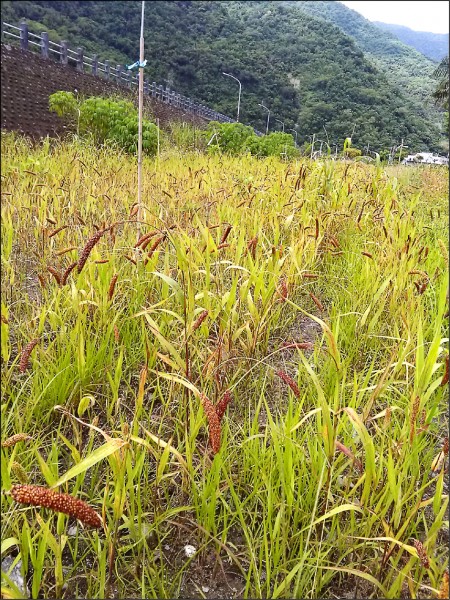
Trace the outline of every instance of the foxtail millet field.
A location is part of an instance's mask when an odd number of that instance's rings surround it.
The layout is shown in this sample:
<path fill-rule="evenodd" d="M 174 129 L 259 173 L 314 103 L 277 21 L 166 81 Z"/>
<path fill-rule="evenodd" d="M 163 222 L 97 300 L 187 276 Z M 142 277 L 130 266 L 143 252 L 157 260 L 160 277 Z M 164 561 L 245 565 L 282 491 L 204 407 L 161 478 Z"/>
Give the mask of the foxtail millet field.
<path fill-rule="evenodd" d="M 445 597 L 448 559 L 448 437 L 448 168 L 422 165 L 409 167 L 303 158 L 291 161 L 164 151 L 158 158 L 144 158 L 143 207 L 137 224 L 136 160 L 113 148 L 94 149 L 81 140 L 35 144 L 11 134 L 2 134 L 2 293 L 1 322 L 2 400 L 2 555 L 18 565 L 31 598 L 316 598 L 327 597 L 418 598 Z M 24 597 L 8 572 L 1 577 L 4 598 Z"/>

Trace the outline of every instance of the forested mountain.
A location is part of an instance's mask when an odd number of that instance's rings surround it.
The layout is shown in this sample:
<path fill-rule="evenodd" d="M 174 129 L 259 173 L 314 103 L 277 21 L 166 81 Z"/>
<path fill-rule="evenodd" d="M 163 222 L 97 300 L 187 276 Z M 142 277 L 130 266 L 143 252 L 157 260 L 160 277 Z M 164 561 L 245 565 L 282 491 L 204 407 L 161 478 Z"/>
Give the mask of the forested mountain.
<path fill-rule="evenodd" d="M 419 115 L 424 108 L 428 119 L 438 124 L 441 119 L 431 97 L 437 82 L 432 77 L 436 64 L 419 52 L 407 46 L 398 39 L 378 27 L 357 12 L 348 8 L 340 2 L 328 1 L 308 1 L 294 2 L 299 7 L 305 12 L 333 23 L 353 39 L 364 54 L 379 70 L 385 74 L 392 87 L 402 90 L 410 101 L 414 112 Z"/>
<path fill-rule="evenodd" d="M 405 44 L 414 48 L 433 61 L 438 62 L 449 52 L 449 34 L 444 34 L 428 32 L 416 31 L 404 26 L 375 21 L 373 23 L 382 29 L 392 34 Z"/>
<path fill-rule="evenodd" d="M 404 140 L 411 150 L 439 149 L 440 132 L 435 120 L 430 118 L 430 105 L 424 99 L 427 93 L 422 80 L 430 81 L 429 74 L 435 66 L 424 57 L 373 26 L 377 34 L 366 28 L 366 20 L 337 2 L 235 2 L 172 1 L 146 3 L 145 36 L 148 79 L 165 83 L 182 93 L 189 95 L 230 116 L 236 113 L 238 85 L 221 72 L 232 73 L 242 81 L 241 120 L 264 131 L 267 114 L 258 104 L 262 103 L 271 109 L 270 129 L 281 129 L 280 119 L 287 130 L 298 126 L 299 141 L 304 142 L 313 134 L 341 147 L 346 136 L 352 135 L 353 143 L 360 148 L 369 144 L 372 149 L 382 149 Z M 128 65 L 139 57 L 140 1 L 26 1 L 2 2 L 2 18 L 13 24 L 26 17 L 32 31 L 48 30 L 51 40 L 66 39 L 71 46 L 83 45 L 86 51 Z M 394 71 L 394 77 L 389 72 L 389 64 Z"/>

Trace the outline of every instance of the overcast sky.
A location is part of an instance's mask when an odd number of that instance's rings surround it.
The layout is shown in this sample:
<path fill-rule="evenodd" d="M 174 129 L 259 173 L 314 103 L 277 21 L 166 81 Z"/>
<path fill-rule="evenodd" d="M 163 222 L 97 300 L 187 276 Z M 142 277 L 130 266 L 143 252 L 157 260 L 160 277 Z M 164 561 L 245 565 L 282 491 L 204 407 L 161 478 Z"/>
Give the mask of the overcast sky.
<path fill-rule="evenodd" d="M 380 1 L 365 0 L 363 1 L 343 1 L 342 3 L 361 14 L 370 21 L 380 21 L 385 23 L 402 25 L 417 31 L 440 33 L 449 33 L 449 3 L 447 0 L 441 1 L 422 0 L 404 1 L 394 1 L 390 0 Z"/>

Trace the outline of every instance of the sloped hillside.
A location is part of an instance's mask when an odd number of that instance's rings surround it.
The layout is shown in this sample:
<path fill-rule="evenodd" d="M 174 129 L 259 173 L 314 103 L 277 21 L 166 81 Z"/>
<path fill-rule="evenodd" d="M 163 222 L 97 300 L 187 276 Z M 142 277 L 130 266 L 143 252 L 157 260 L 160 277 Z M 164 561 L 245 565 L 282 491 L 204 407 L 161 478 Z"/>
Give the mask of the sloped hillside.
<path fill-rule="evenodd" d="M 296 6 L 305 12 L 333 23 L 354 40 L 357 45 L 364 53 L 365 57 L 373 63 L 380 71 L 384 73 L 392 88 L 402 91 L 408 99 L 409 110 L 414 114 L 423 114 L 438 126 L 442 121 L 442 115 L 433 103 L 432 94 L 437 82 L 431 77 L 436 65 L 419 51 L 407 45 L 386 31 L 380 31 L 380 28 L 355 11 L 338 2 L 328 0 L 322 1 L 311 0 L 294 2 Z"/>
<path fill-rule="evenodd" d="M 307 142 L 312 135 L 341 146 L 346 136 L 352 135 L 354 144 L 378 150 L 387 148 L 403 139 L 412 150 L 439 149 L 439 127 L 429 119 L 430 114 L 421 98 L 414 99 L 403 83 L 403 91 L 388 78 L 385 67 L 368 58 L 354 40 L 337 25 L 313 13 L 311 5 L 339 4 L 322 2 L 206 2 L 175 1 L 147 3 L 145 28 L 149 78 L 168 85 L 205 103 L 225 114 L 235 115 L 239 87 L 221 72 L 233 73 L 242 82 L 241 121 L 264 130 L 267 114 L 258 104 L 263 103 L 271 109 L 270 130 L 298 128 L 300 142 Z M 15 22 L 24 16 L 34 30 L 47 30 L 53 39 L 66 39 L 73 45 L 83 45 L 86 50 L 125 64 L 137 59 L 141 2 L 20 1 L 2 3 L 3 18 Z M 353 13 L 341 5 L 348 15 Z"/>

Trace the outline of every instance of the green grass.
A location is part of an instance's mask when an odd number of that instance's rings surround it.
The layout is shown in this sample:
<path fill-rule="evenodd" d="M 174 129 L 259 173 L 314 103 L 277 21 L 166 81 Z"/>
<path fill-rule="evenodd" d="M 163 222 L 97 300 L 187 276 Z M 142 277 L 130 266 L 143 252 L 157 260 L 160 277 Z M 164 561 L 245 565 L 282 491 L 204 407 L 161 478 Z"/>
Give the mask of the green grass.
<path fill-rule="evenodd" d="M 436 596 L 449 559 L 445 537 L 448 521 L 443 464 L 432 472 L 447 429 L 447 387 L 441 385 L 448 353 L 448 249 L 448 171 L 433 167 L 390 167 L 303 159 L 293 162 L 166 151 L 156 160 L 145 159 L 141 233 L 157 231 L 143 254 L 135 250 L 137 224 L 132 222 L 137 180 L 135 160 L 108 148 L 97 150 L 80 141 L 32 146 L 20 138 L 2 134 L 2 440 L 22 431 L 33 439 L 2 450 L 2 557 L 12 553 L 25 574 L 32 597 L 223 597 L 320 598 L 358 587 L 360 595 L 390 598 Z M 17 505 L 5 491 L 25 477 L 32 484 L 57 487 L 87 502 L 105 518 L 105 531 L 92 531 L 64 515 Z M 233 397 L 223 418 L 220 451 L 214 456 L 208 443 L 208 423 L 199 398 L 203 392 L 214 404 L 230 389 Z M 75 267 L 61 288 L 47 269 L 50 265 L 60 273 L 76 260 L 96 229 L 120 222 L 94 246 L 80 274 Z M 18 371 L 22 348 L 38 337 L 26 373 Z M 2 586 L 5 597 L 21 597 L 6 573 Z M 286 372 L 298 385 L 298 393 L 283 382 L 276 371 Z M 421 540 L 430 562 L 420 560 L 413 540 Z M 311 342 L 312 349 L 284 347 L 284 342 Z M 192 325 L 205 309 L 209 315 L 197 329 Z M 188 559 L 184 545 L 193 544 L 197 553 Z M 150 256 L 146 255 L 159 236 L 166 236 Z M 227 225 L 233 226 L 223 247 L 219 248 Z M 111 298 L 108 290 L 115 274 L 118 278 Z"/>

